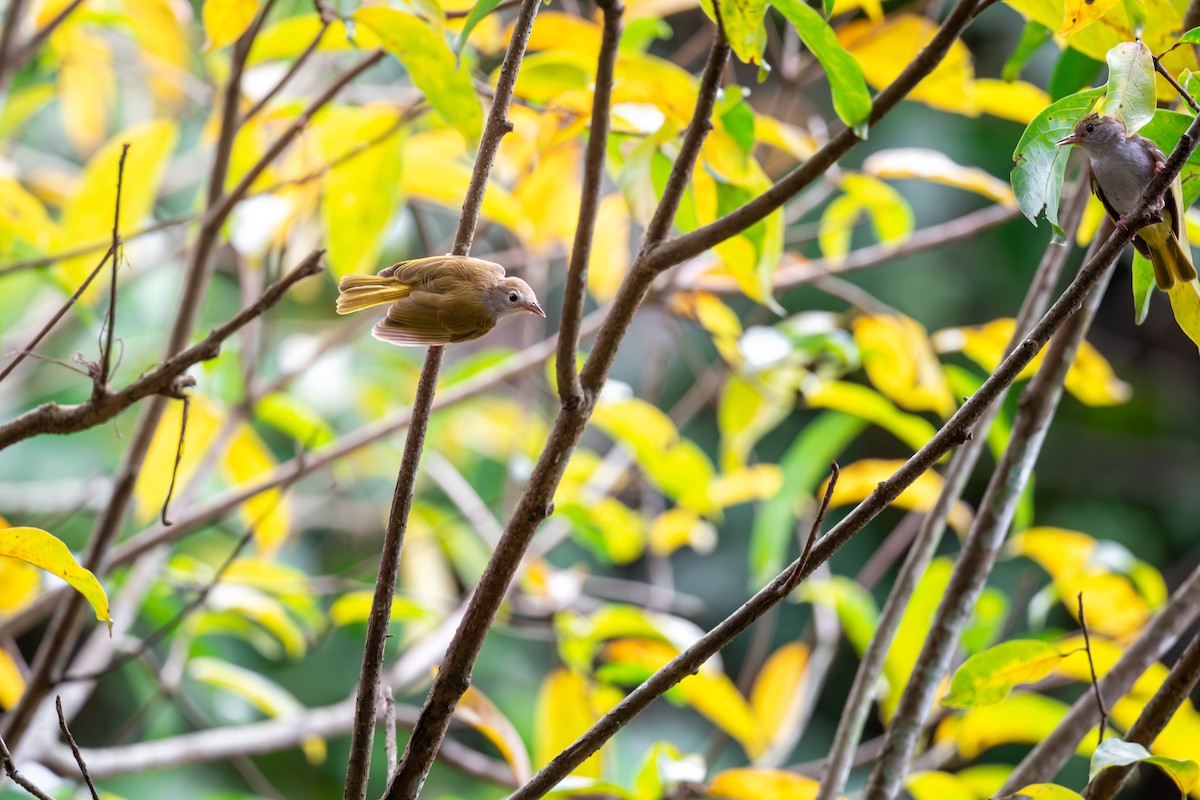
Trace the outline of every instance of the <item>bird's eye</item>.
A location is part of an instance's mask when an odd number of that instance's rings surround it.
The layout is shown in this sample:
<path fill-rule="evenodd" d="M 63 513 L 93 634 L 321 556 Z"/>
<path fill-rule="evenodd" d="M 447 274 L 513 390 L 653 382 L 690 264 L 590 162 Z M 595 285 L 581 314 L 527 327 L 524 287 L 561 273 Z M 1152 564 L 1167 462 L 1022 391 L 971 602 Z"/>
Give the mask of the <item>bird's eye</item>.
<path fill-rule="evenodd" d="M 1095 126 L 1093 124 L 1089 124 L 1085 127 L 1086 132 L 1090 133 L 1094 131 Z"/>
<path fill-rule="evenodd" d="M 515 303 L 519 301 L 519 295 L 515 292 L 511 292 L 508 297 L 510 302 Z"/>

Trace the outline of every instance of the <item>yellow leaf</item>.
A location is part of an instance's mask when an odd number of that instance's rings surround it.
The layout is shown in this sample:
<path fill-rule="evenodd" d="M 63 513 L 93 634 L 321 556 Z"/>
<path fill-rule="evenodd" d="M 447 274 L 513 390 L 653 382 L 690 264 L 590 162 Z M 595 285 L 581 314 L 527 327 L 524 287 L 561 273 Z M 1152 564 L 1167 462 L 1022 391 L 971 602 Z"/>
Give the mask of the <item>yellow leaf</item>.
<path fill-rule="evenodd" d="M 258 673 L 231 663 L 213 658 L 197 657 L 189 661 L 187 667 L 188 673 L 193 679 L 217 688 L 232 692 L 269 717 L 284 719 L 301 715 L 305 709 L 295 697 L 281 686 Z M 326 753 L 325 742 L 320 736 L 308 736 L 302 743 L 302 747 L 309 762 L 315 764 L 323 763 Z"/>
<path fill-rule="evenodd" d="M 121 234 L 127 234 L 152 211 L 163 175 L 177 139 L 177 126 L 173 120 L 159 119 L 139 123 L 114 136 L 89 160 L 77 189 L 64 206 L 60 241 L 56 244 L 64 249 L 82 243 L 100 242 L 111 238 L 116 195 L 116 180 L 123 143 L 130 145 L 123 178 L 119 224 Z M 69 291 L 74 291 L 100 260 L 100 254 L 91 254 L 59 262 L 58 278 Z M 96 279 L 83 298 L 90 301 L 99 296 L 109 282 Z"/>
<path fill-rule="evenodd" d="M 669 61 L 650 54 L 630 51 L 620 51 L 618 55 L 614 76 L 613 106 L 624 103 L 648 103 L 654 105 L 682 128 L 689 120 L 697 98 L 696 80 L 690 73 Z"/>
<path fill-rule="evenodd" d="M 830 504 L 831 508 L 861 501 L 869 495 L 885 480 L 902 467 L 905 462 L 900 460 L 863 459 L 842 468 Z M 892 503 L 899 508 L 927 513 L 941 493 L 943 483 L 940 475 L 927 470 Z M 949 514 L 948 525 L 960 534 L 964 534 L 969 530 L 973 517 L 968 507 L 960 501 Z M 826 481 L 818 491 L 816 496 L 823 496 Z"/>
<path fill-rule="evenodd" d="M 1101 18 L 1122 1 L 1120 0 L 1067 0 L 1064 4 L 1064 13 L 1061 25 L 1056 35 L 1066 38 L 1071 36 Z"/>
<path fill-rule="evenodd" d="M 851 414 L 881 427 L 890 432 L 915 451 L 919 449 L 936 434 L 935 428 L 923 418 L 901 411 L 885 397 L 867 386 L 841 381 L 824 381 L 814 378 L 803 382 L 802 388 L 806 401 L 810 407 L 831 409 Z"/>
<path fill-rule="evenodd" d="M 630 219 L 628 207 L 624 198 L 618 191 L 604 197 L 600 202 L 595 223 L 596 235 L 593 242 L 587 277 L 588 290 L 597 301 L 605 304 L 614 297 L 629 268 L 630 258 Z"/>
<path fill-rule="evenodd" d="M 383 236 L 400 200 L 397 193 L 401 172 L 400 145 L 396 138 L 389 138 L 332 168 L 325 176 L 320 214 L 326 234 L 328 260 L 335 277 L 358 272 L 371 274 L 377 271 Z M 397 112 L 394 108 L 338 106 L 329 109 L 317 120 L 313 131 L 319 143 L 323 163 L 334 163 L 363 143 L 377 140 L 396 124 Z"/>
<path fill-rule="evenodd" d="M 906 315 L 861 315 L 853 321 L 853 334 L 860 351 L 863 366 L 872 383 L 885 395 L 903 408 L 912 411 L 933 411 L 945 419 L 952 415 L 957 406 L 924 327 Z"/>
<path fill-rule="evenodd" d="M 14 245 L 19 241 L 41 252 L 49 251 L 58 234 L 58 229 L 40 200 L 21 186 L 14 178 L 0 177 L 0 253 L 8 254 L 13 252 Z"/>
<path fill-rule="evenodd" d="M 79 565 L 64 543 L 43 529 L 27 527 L 0 528 L 0 555 L 17 559 L 51 573 L 65 581 L 83 596 L 94 609 L 97 619 L 106 623 L 111 634 L 112 621 L 109 615 L 108 601 L 103 588 L 92 572 Z"/>
<path fill-rule="evenodd" d="M 417 133 L 404 138 L 402 150 L 401 190 L 407 195 L 431 201 L 455 210 L 459 210 L 469 183 L 471 171 L 463 160 L 466 154 L 461 136 L 448 128 Z M 490 183 L 485 194 L 481 210 L 482 217 L 506 227 L 525 241 L 533 236 L 532 226 L 522 212 L 521 203 L 507 190 L 495 183 Z"/>
<path fill-rule="evenodd" d="M 29 606 L 38 593 L 41 579 L 40 573 L 34 565 L 15 558 L 0 556 L 0 619 L 4 619 Z M 0 516 L 0 532 L 10 527 L 4 518 Z"/>
<path fill-rule="evenodd" d="M 1128 401 L 1132 393 L 1132 388 L 1116 376 L 1111 367 L 1095 348 L 1085 341 L 1080 346 L 1074 362 L 1068 371 L 1065 382 L 1065 389 L 1085 405 L 1094 406 L 1116 405 Z M 1002 318 L 980 326 L 944 329 L 935 333 L 932 339 L 935 349 L 941 353 L 961 351 L 968 358 L 990 372 L 999 364 L 1001 356 L 1015 329 L 1015 321 L 1010 318 Z M 1044 350 L 1017 376 L 1017 380 L 1031 377 L 1041 364 L 1044 354 Z"/>
<path fill-rule="evenodd" d="M 1051 101 L 1049 95 L 1039 87 L 1024 81 L 1006 81 L 994 79 L 977 79 L 974 83 L 974 96 L 976 108 L 979 112 L 1022 123 L 1028 125 Z"/>
<path fill-rule="evenodd" d="M 787 771 L 746 767 L 726 770 L 717 774 L 709 784 L 708 796 L 738 800 L 812 800 L 817 797 L 820 784 L 814 779 Z"/>
<path fill-rule="evenodd" d="M 302 658 L 307 648 L 307 642 L 304 632 L 276 599 L 265 593 L 251 587 L 233 584 L 219 583 L 210 592 L 207 605 L 215 615 L 229 614 L 243 621 L 250 621 L 273 636 L 283 648 L 287 656 L 293 659 Z M 205 615 L 198 615 L 194 617 L 197 635 L 207 632 Z"/>
<path fill-rule="evenodd" d="M 768 145 L 790 155 L 798 161 L 806 160 L 816 152 L 818 144 L 807 131 L 769 116 L 756 113 L 754 133 L 759 144 Z"/>
<path fill-rule="evenodd" d="M 1168 293 L 1174 315 L 1179 328 L 1200 348 L 1200 282 L 1194 280 L 1188 283 L 1176 284 Z"/>
<path fill-rule="evenodd" d="M 1078 28 L 1069 36 L 1068 45 L 1096 60 L 1103 62 L 1108 51 L 1121 42 L 1133 41 L 1136 37 L 1126 12 L 1126 3 L 1101 0 L 1110 9 L 1103 16 L 1103 24 Z M 1183 28 L 1183 15 L 1186 5 L 1174 0 L 1139 0 L 1144 9 L 1145 26 L 1141 38 L 1153 53 L 1162 52 L 1174 44 Z M 1068 16 L 1064 0 L 1007 0 L 1008 4 L 1024 16 L 1053 30 L 1062 28 Z M 1178 74 L 1184 62 L 1172 61 L 1171 57 L 1184 55 L 1185 48 L 1180 48 L 1164 57 L 1164 66 L 1173 74 Z"/>
<path fill-rule="evenodd" d="M 628 398 L 623 400 L 605 401 L 598 403 L 591 419 L 592 423 L 613 438 L 625 443 L 637 452 L 653 450 L 664 450 L 678 439 L 678 434 L 674 424 L 667 415 L 655 406 L 639 398 Z"/>
<path fill-rule="evenodd" d="M 116 80 L 112 63 L 112 55 L 104 38 L 88 31 L 77 23 L 60 26 L 50 37 L 50 49 L 61 65 L 58 80 L 59 102 L 66 134 L 76 151 L 81 154 L 90 153 L 103 142 L 108 129 L 108 110 L 116 96 Z M 112 210 L 110 205 L 108 215 L 111 224 Z"/>
<path fill-rule="evenodd" d="M 947 718 L 935 731 L 934 738 L 937 743 L 952 743 L 963 760 L 972 761 L 989 748 L 1005 744 L 1036 744 L 1046 738 L 1060 723 L 1069 707 L 1061 701 L 1033 693 L 1019 693 L 998 704 L 970 710 L 958 717 Z M 1084 737 L 1075 752 L 1088 757 L 1096 746 L 1096 737 L 1094 731 Z"/>
<path fill-rule="evenodd" d="M 25 690 L 26 682 L 21 670 L 7 650 L 0 648 L 0 709 L 9 710 L 16 706 Z"/>
<path fill-rule="evenodd" d="M 714 506 L 722 508 L 746 502 L 769 499 L 779 492 L 783 480 L 782 471 L 777 464 L 758 464 L 739 468 L 731 472 L 724 473 L 713 479 L 708 488 L 707 497 Z"/>
<path fill-rule="evenodd" d="M 959 188 L 984 196 L 1011 208 L 1017 207 L 1013 192 L 1008 181 L 999 179 L 977 167 L 963 167 L 941 152 L 924 148 L 896 148 L 876 152 L 867 157 L 862 166 L 864 173 L 878 178 L 901 179 L 914 178 Z"/>
<path fill-rule="evenodd" d="M 247 30 L 259 11 L 260 5 L 258 0 L 203 0 L 202 17 L 207 39 L 204 46 L 204 50 L 213 50 L 222 48 L 236 41 Z"/>
<path fill-rule="evenodd" d="M 914 224 L 912 209 L 905 198 L 891 186 L 871 176 L 862 174 L 844 174 L 840 184 L 845 194 L 835 199 L 826 209 L 821 218 L 818 238 L 823 255 L 836 266 L 845 258 L 850 249 L 854 225 L 864 212 L 872 223 L 877 240 L 885 246 L 898 246 L 911 235 Z"/>
<path fill-rule="evenodd" d="M 1097 547 L 1097 541 L 1092 537 L 1080 532 L 1052 527 L 1033 527 L 1025 530 L 1013 537 L 1009 547 L 1011 553 L 1029 558 L 1037 563 L 1057 581 L 1071 576 L 1088 568 Z"/>
<path fill-rule="evenodd" d="M 750 703 L 761 728 L 769 740 L 773 740 L 780 731 L 783 722 L 787 719 L 789 709 L 803 690 L 803 682 L 810 654 L 808 646 L 799 642 L 792 642 L 779 648 L 767 659 L 755 680 L 750 695 Z"/>
<path fill-rule="evenodd" d="M 346 593 L 333 602 L 329 611 L 330 622 L 337 627 L 366 621 L 369 616 L 373 598 L 373 592 L 369 590 Z M 394 595 L 389 620 L 393 622 L 429 617 L 429 612 L 412 600 Z"/>
<path fill-rule="evenodd" d="M 600 51 L 602 30 L 600 25 L 584 18 L 557 11 L 546 11 L 538 14 L 537 22 L 530 35 L 527 49 L 532 52 L 547 50 L 551 51 L 569 49 L 594 63 Z M 510 23 L 504 33 L 505 41 L 511 39 L 515 23 Z"/>
<path fill-rule="evenodd" d="M 159 512 L 166 498 L 176 461 L 182 416 L 182 402 L 173 402 L 168 405 L 156 429 L 134 489 L 136 516 L 143 523 Z M 185 437 L 181 451 L 175 486 L 177 494 L 187 485 L 214 440 L 223 421 L 223 415 L 220 409 L 205 397 L 197 395 L 190 399 Z"/>
<path fill-rule="evenodd" d="M 189 66 L 192 50 L 186 23 L 191 22 L 190 6 L 181 6 L 189 10 L 186 20 L 180 20 L 176 13 L 178 7 L 165 0 L 123 0 L 127 12 L 126 18 L 138 36 L 139 53 L 146 71 L 148 84 L 157 98 L 170 108 L 183 99 L 182 82 Z"/>
<path fill-rule="evenodd" d="M 939 771 L 920 771 L 911 773 L 904 781 L 904 788 L 913 800 L 980 800 L 979 795 L 957 775 Z"/>
<path fill-rule="evenodd" d="M 745 377 L 733 373 L 728 376 L 722 389 L 718 405 L 717 422 L 721 437 L 721 468 L 727 472 L 745 465 L 755 444 L 791 414 L 795 405 L 796 384 L 799 379 L 799 370 L 790 365 L 783 365 Z M 731 348 L 739 358 L 734 341 Z M 718 350 L 724 350 L 718 339 Z"/>
<path fill-rule="evenodd" d="M 454 716 L 470 725 L 478 731 L 495 746 L 511 769 L 516 780 L 519 784 L 527 781 L 532 775 L 529 758 L 520 736 L 512 724 L 484 694 L 474 687 L 468 687 L 454 711 Z"/>
<path fill-rule="evenodd" d="M 880 89 L 891 83 L 932 38 L 937 29 L 935 21 L 911 13 L 903 12 L 892 16 L 881 24 L 865 20 L 854 20 L 838 30 L 839 41 L 859 63 L 869 84 Z M 907 99 L 923 102 L 937 109 L 971 115 L 977 114 L 974 97 L 974 74 L 970 50 L 959 40 L 954 41 L 942 62 L 910 92 Z"/>
<path fill-rule="evenodd" d="M 713 669 L 702 669 L 697 673 L 690 675 L 679 683 L 677 689 L 685 702 L 741 744 L 749 757 L 753 758 L 765 751 L 768 741 L 750 706 L 730 679 L 722 673 Z M 650 672 L 659 670 L 680 652 L 672 644 L 646 639 L 621 639 L 609 643 L 604 651 L 609 660 L 638 666 Z"/>
<path fill-rule="evenodd" d="M 533 236 L 527 243 L 540 250 L 559 243 L 568 248 L 574 233 L 579 210 L 580 160 L 580 144 L 576 141 L 561 146 L 541 155 L 535 167 L 516 184 L 512 193 L 520 204 L 525 216 L 533 224 Z"/>
<path fill-rule="evenodd" d="M 314 12 L 292 16 L 266 25 L 255 38 L 247 62 L 249 66 L 265 61 L 291 59 L 300 55 L 315 38 L 322 26 L 320 15 Z M 318 52 L 329 52 L 356 49 L 370 50 L 382 46 L 379 36 L 366 26 L 357 27 L 352 41 L 343 20 L 335 19 L 327 28 L 317 48 Z"/>
<path fill-rule="evenodd" d="M 240 513 L 245 527 L 254 529 L 254 539 L 261 555 L 268 557 L 274 554 L 286 539 L 290 531 L 290 517 L 283 494 L 279 489 L 270 489 L 251 498 L 242 505 Z M 249 482 L 275 468 L 275 461 L 257 433 L 247 423 L 240 423 L 221 462 L 222 472 L 233 486 Z"/>
<path fill-rule="evenodd" d="M 701 519 L 697 513 L 689 509 L 677 507 L 666 511 L 658 515 L 651 524 L 647 534 L 647 544 L 652 552 L 661 556 L 669 555 L 684 546 L 690 546 L 699 553 L 704 554 L 711 552 L 715 547 L 717 539 L 717 529 L 710 523 Z"/>
<path fill-rule="evenodd" d="M 565 669 L 557 669 L 550 672 L 542 682 L 536 701 L 534 735 L 534 759 L 537 764 L 544 765 L 583 734 L 599 717 L 593 699 L 593 689 L 590 682 L 583 676 Z M 601 777 L 604 752 L 603 748 L 570 773 L 576 777 L 597 778 Z"/>

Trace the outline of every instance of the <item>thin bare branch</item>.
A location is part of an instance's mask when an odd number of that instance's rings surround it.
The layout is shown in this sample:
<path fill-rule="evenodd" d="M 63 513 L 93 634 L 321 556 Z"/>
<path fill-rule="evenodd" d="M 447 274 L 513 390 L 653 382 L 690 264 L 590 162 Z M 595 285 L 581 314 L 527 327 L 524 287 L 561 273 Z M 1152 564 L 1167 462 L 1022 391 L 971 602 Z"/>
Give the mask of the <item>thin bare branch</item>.
<path fill-rule="evenodd" d="M 817 259 L 792 263 L 785 261 L 775 275 L 774 286 L 777 291 L 807 284 L 831 275 L 842 276 L 846 274 L 875 267 L 957 242 L 971 239 L 982 232 L 1021 217 L 1018 209 L 996 204 L 949 221 L 920 229 L 898 246 L 874 245 L 855 250 L 836 264 L 824 259 Z M 675 288 L 704 290 L 720 294 L 741 294 L 741 289 L 732 277 L 719 274 L 702 274 L 687 278 L 682 274 L 671 281 Z M 680 273 L 688 271 L 684 266 Z"/>
<path fill-rule="evenodd" d="M 604 21 L 593 94 L 592 114 L 584 165 L 580 206 L 564 292 L 556 367 L 559 396 L 563 406 L 577 405 L 584 400 L 576 363 L 580 326 L 583 314 L 588 269 L 603 178 L 608 136 L 611 119 L 610 111 L 616 56 L 621 35 L 623 6 L 619 0 L 601 3 Z"/>
<path fill-rule="evenodd" d="M 398 572 L 400 557 L 413 497 L 416 475 L 434 398 L 444 347 L 436 346 L 428 349 L 420 377 L 385 534 L 370 612 L 358 687 L 344 795 L 345 800 L 361 800 L 366 797 L 375 722 L 378 714 L 384 652 Z"/>
<path fill-rule="evenodd" d="M 250 321 L 258 317 L 279 301 L 294 284 L 321 271 L 320 258 L 324 251 L 316 251 L 289 273 L 271 286 L 256 301 L 210 333 L 206 338 L 175 356 L 167 359 L 123 389 L 75 406 L 61 406 L 56 403 L 46 403 L 0 426 L 0 450 L 35 435 L 74 433 L 106 422 L 141 399 L 154 395 L 178 397 L 181 389 L 180 376 L 195 363 L 217 357 L 223 342 Z"/>
<path fill-rule="evenodd" d="M 55 703 L 61 732 L 71 751 L 86 784 L 91 794 L 93 800 L 99 800 L 99 796 L 85 762 L 81 754 L 80 749 L 69 729 L 63 710 L 61 697 L 56 697 Z"/>
<path fill-rule="evenodd" d="M 889 800 L 899 795 L 920 734 L 925 726 L 937 686 L 948 670 L 962 631 L 987 580 L 1011 524 L 1019 500 L 1033 468 L 1062 395 L 1065 376 L 1100 304 L 1115 259 L 1110 259 L 1097 284 L 1078 311 L 1067 309 L 1068 319 L 1051 341 L 1040 368 L 1023 394 L 1008 445 L 993 474 L 971 528 L 962 547 L 923 646 L 889 724 L 884 747 L 869 778 L 865 791 L 868 796 Z M 1102 230 L 1089 251 L 1089 256 L 1101 250 Z"/>
<path fill-rule="evenodd" d="M 103 349 L 98 377 L 94 384 L 93 393 L 94 398 L 108 392 L 108 382 L 112 366 L 111 357 L 115 334 L 118 273 L 121 259 L 121 254 L 119 228 L 123 178 L 125 165 L 130 145 L 124 142 L 119 160 L 115 199 L 111 243 L 112 263 L 109 306 L 106 324 L 106 341 Z"/>
<path fill-rule="evenodd" d="M 934 505 L 923 518 L 882 610 L 872 638 L 862 657 L 841 715 L 818 794 L 818 800 L 833 800 L 841 795 L 869 714 L 876 686 L 883 671 L 884 662 L 909 602 L 940 543 L 949 514 L 961 497 L 971 473 L 986 445 L 987 433 L 1000 409 L 1000 402 L 989 405 L 975 426 L 973 437 L 955 453 L 943 477 L 943 489 Z M 1011 353 L 1025 333 L 1045 310 L 1070 252 L 1070 248 L 1048 244 L 1017 317 L 1013 335 L 1004 353 Z M 1090 192 L 1085 174 L 1078 183 L 1061 219 L 1069 241 L 1073 240 Z"/>
<path fill-rule="evenodd" d="M 1200 105 L 1178 82 L 1175 78 L 1163 65 L 1157 56 L 1151 56 L 1155 70 L 1171 85 L 1185 102 L 1196 112 L 1200 112 Z"/>
<path fill-rule="evenodd" d="M 842 128 L 816 153 L 762 194 L 735 210 L 704 226 L 654 247 L 646 260 L 647 269 L 658 272 L 695 256 L 746 229 L 770 214 L 821 176 L 860 141 L 850 128 Z M 925 77 L 935 69 L 972 19 L 980 0 L 960 0 L 938 31 L 921 52 L 910 62 L 896 79 L 875 97 L 869 122 L 873 127 L 889 112 Z"/>
<path fill-rule="evenodd" d="M 510 796 L 510 800 L 534 800 L 543 796 L 594 753 L 620 729 L 661 695 L 690 675 L 767 611 L 788 597 L 805 575 L 804 568 L 813 549 L 807 545 L 804 554 L 771 583 L 775 590 L 759 592 L 732 614 L 647 679 L 607 713 L 573 743 L 557 755 L 531 779 Z M 816 537 L 828 508 L 840 470 L 834 462 L 824 497 L 815 517 L 809 538 L 810 542 Z"/>
<path fill-rule="evenodd" d="M 55 800 L 21 774 L 17 769 L 11 753 L 4 739 L 0 736 L 0 759 L 3 763 L 3 768 L 6 774 L 18 785 L 38 800 Z"/>
<path fill-rule="evenodd" d="M 1200 566 L 1191 573 L 1149 623 L 1144 626 L 1140 635 L 1122 654 L 1100 681 L 1100 687 L 1105 697 L 1117 699 L 1129 693 L 1137 679 L 1200 617 Z M 1016 767 L 996 795 L 1005 796 L 1031 784 L 1049 781 L 1074 753 L 1079 744 L 1099 719 L 1095 701 L 1086 694 L 1078 698 L 1052 733 L 1041 740 Z"/>
<path fill-rule="evenodd" d="M 22 64 L 33 58 L 46 40 L 75 11 L 81 6 L 84 0 L 73 0 L 61 9 L 56 15 L 34 33 L 27 42 L 22 45 L 17 56 L 18 63 Z"/>
<path fill-rule="evenodd" d="M 1086 621 L 1082 590 L 1077 596 L 1078 604 L 1078 614 L 1081 628 L 1084 638 L 1084 648 L 1087 656 L 1091 677 L 1091 681 L 1100 718 L 1098 729 L 1097 747 L 1103 742 L 1108 724 L 1109 713 L 1100 688 L 1091 647 L 1090 634 Z"/>
<path fill-rule="evenodd" d="M 1124 740 L 1149 748 L 1169 722 L 1200 680 L 1200 636 L 1194 635 L 1184 652 L 1172 667 L 1159 689 L 1146 704 L 1138 718 L 1125 734 Z M 1083 793 L 1088 800 L 1111 800 L 1116 796 L 1136 765 L 1107 768 L 1098 773 Z"/>
<path fill-rule="evenodd" d="M 560 481 L 571 451 L 580 438 L 591 409 L 587 401 L 572 409 L 561 408 L 557 421 L 506 530 L 487 565 L 431 689 L 410 740 L 398 774 L 385 795 L 388 800 L 411 799 L 418 794 L 445 734 L 458 700 L 468 687 L 470 673 L 492 621 L 538 525 L 551 514 L 553 491 Z M 668 233 L 707 131 L 729 48 L 723 37 L 716 36 L 700 82 L 697 105 L 664 190 L 662 201 L 644 237 L 642 252 Z M 638 256 L 602 325 L 597 342 L 585 365 L 582 379 L 586 396 L 594 397 L 610 366 L 618 345 L 654 277 L 638 265 Z"/>
<path fill-rule="evenodd" d="M 293 62 L 289 68 L 270 90 L 265 94 L 248 110 L 241 116 L 237 127 L 242 128 L 266 106 L 295 76 L 311 56 L 315 53 L 330 25 L 331 20 L 323 20 L 322 25 L 315 37 L 306 48 Z"/>
<path fill-rule="evenodd" d="M 74 293 L 55 313 L 22 350 L 18 351 L 15 357 L 0 373 L 0 383 L 26 358 L 32 354 L 33 350 L 50 332 L 77 301 L 113 255 L 111 246 L 102 259 Z"/>

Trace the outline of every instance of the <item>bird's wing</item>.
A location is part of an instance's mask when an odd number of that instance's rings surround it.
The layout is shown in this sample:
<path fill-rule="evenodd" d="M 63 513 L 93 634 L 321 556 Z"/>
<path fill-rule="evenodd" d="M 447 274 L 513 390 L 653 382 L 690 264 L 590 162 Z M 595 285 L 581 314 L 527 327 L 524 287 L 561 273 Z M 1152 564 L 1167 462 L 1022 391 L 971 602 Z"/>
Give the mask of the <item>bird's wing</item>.
<path fill-rule="evenodd" d="M 1115 223 L 1120 219 L 1122 215 L 1116 211 L 1104 194 L 1096 177 L 1094 170 L 1090 175 L 1090 183 L 1092 191 L 1100 201 L 1110 219 Z M 1149 246 L 1139 237 L 1134 236 L 1132 242 L 1138 252 L 1145 257 L 1149 258 L 1150 250 Z"/>
<path fill-rule="evenodd" d="M 481 336 L 494 326 L 494 322 L 485 316 L 470 316 L 462 318 L 447 315 L 441 305 L 439 297 L 428 292 L 414 291 L 411 295 L 394 303 L 389 307 L 387 317 L 375 325 L 372 332 L 376 339 L 396 344 L 424 346 L 448 344 L 470 340 Z"/>
<path fill-rule="evenodd" d="M 484 283 L 493 283 L 506 275 L 502 265 L 484 260 L 457 256 L 433 256 L 399 263 L 387 268 L 378 274 L 384 277 L 391 277 L 402 282 L 431 291 L 445 290 L 438 284 L 446 283 L 457 285 L 464 281 Z"/>

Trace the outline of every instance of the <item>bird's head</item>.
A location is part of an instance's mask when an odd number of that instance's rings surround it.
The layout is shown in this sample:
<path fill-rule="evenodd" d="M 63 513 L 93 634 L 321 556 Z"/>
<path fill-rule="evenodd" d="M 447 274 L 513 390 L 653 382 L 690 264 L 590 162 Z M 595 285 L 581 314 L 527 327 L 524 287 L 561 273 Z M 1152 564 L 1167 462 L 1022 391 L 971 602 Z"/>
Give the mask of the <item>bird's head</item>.
<path fill-rule="evenodd" d="M 544 318 L 546 314 L 539 304 L 533 290 L 524 280 L 514 277 L 505 277 L 490 288 L 487 303 L 499 318 L 515 313 L 525 311 L 535 314 Z"/>
<path fill-rule="evenodd" d="M 1079 120 L 1070 134 L 1057 142 L 1057 146 L 1078 145 L 1090 152 L 1102 152 L 1126 138 L 1127 134 L 1124 124 L 1115 118 L 1092 113 Z"/>

